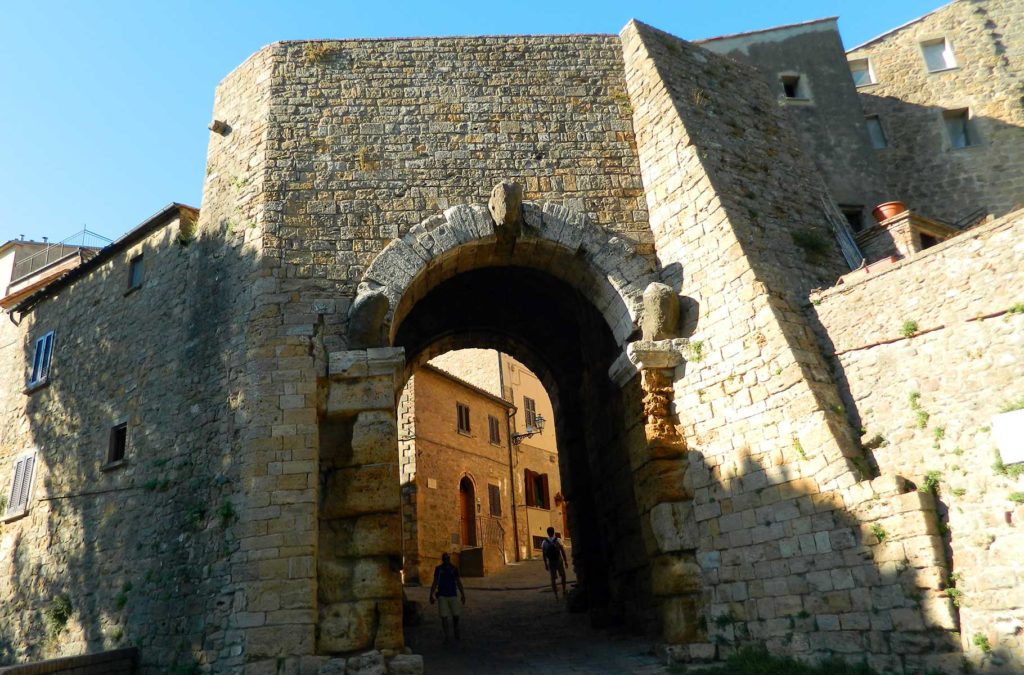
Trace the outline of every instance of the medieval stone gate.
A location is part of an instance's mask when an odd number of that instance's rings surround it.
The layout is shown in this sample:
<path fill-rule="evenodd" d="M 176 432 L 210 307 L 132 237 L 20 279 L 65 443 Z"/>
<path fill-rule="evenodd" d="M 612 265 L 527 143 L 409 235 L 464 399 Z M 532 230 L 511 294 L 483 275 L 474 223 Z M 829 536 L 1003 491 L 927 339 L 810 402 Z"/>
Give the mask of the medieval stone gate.
<path fill-rule="evenodd" d="M 319 560 L 320 650 L 334 652 L 400 644 L 399 571 L 401 564 L 395 393 L 413 367 L 446 350 L 471 346 L 497 348 L 513 354 L 540 374 L 552 395 L 564 457 L 563 473 L 576 543 L 573 560 L 593 613 L 650 629 L 660 625 L 673 643 L 695 636 L 700 589 L 695 559 L 696 537 L 685 479 L 685 446 L 673 420 L 671 401 L 674 367 L 682 363 L 676 293 L 658 282 L 654 265 L 623 240 L 586 221 L 584 215 L 557 204 L 521 204 L 521 186 L 508 183 L 495 188 L 490 211 L 482 205 L 455 206 L 426 221 L 386 247 L 368 268 L 350 315 L 350 335 L 356 349 L 331 353 L 322 429 L 331 442 L 321 442 L 322 504 Z M 385 532 L 378 548 L 356 549 L 351 536 L 368 517 L 379 521 Z M 377 595 L 360 596 L 360 587 L 346 582 L 354 572 L 373 568 Z M 644 313 L 646 289 L 646 341 L 633 329 Z M 350 436 L 335 430 L 348 425 Z"/>

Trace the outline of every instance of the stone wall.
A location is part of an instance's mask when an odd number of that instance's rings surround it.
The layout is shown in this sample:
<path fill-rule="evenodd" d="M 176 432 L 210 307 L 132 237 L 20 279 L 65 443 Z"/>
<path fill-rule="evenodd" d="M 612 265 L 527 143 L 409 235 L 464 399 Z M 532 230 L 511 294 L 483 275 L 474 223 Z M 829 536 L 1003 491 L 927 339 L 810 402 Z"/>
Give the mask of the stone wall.
<path fill-rule="evenodd" d="M 981 208 L 999 217 L 1020 206 L 1024 183 L 1018 160 L 1024 153 L 1024 111 L 1020 99 L 1023 92 L 1024 21 L 1018 0 L 957 0 L 919 19 L 848 51 L 849 59 L 869 58 L 878 83 L 858 88 L 865 114 L 878 115 L 889 145 L 877 152 L 895 198 L 922 214 L 955 223 Z M 941 112 L 968 107 L 980 142 L 973 147 L 951 148 Z M 957 64 L 953 69 L 928 73 L 919 43 L 944 37 L 950 40 Z"/>
<path fill-rule="evenodd" d="M 900 474 L 923 490 L 936 489 L 944 542 L 951 556 L 953 576 L 940 582 L 958 602 L 962 644 L 973 660 L 1007 671 L 1021 669 L 1021 627 L 1024 622 L 1024 605 L 1019 552 L 1024 544 L 1019 528 L 1024 508 L 1009 497 L 1024 490 L 1024 480 L 1001 468 L 990 429 L 993 415 L 1024 398 L 1020 367 L 1024 360 L 1024 293 L 1024 253 L 1019 244 L 1024 225 L 1024 213 L 1017 212 L 998 221 L 975 228 L 881 272 L 812 297 L 824 347 L 833 356 L 852 423 L 861 428 L 865 445 L 872 448 L 873 460 L 882 474 Z M 995 651 L 988 656 L 979 648 L 978 635 Z"/>
<path fill-rule="evenodd" d="M 784 117 L 796 134 L 806 154 L 820 171 L 833 198 L 845 207 L 861 206 L 861 222 L 865 225 L 872 223 L 870 212 L 873 207 L 892 198 L 888 192 L 885 174 L 869 141 L 856 90 L 851 79 L 847 61 L 835 18 L 697 42 L 703 47 L 754 67 L 775 95 Z M 784 75 L 799 75 L 808 94 L 806 99 L 786 98 L 779 78 Z"/>
<path fill-rule="evenodd" d="M 32 500 L 26 517 L 0 523 L 0 650 L 7 661 L 97 652 L 130 644 L 140 648 L 142 672 L 214 661 L 231 653 L 225 631 L 236 618 L 237 578 L 231 574 L 230 561 L 244 555 L 244 530 L 237 518 L 243 507 L 230 457 L 239 426 L 234 410 L 241 382 L 228 359 L 243 336 L 238 308 L 249 291 L 240 283 L 253 261 L 215 237 L 192 238 L 194 211 L 183 220 L 172 206 L 89 273 L 63 286 L 22 315 L 17 327 L 6 321 L 0 406 L 7 421 L 0 426 L 0 480 L 6 493 L 10 485 L 14 456 L 33 448 L 37 451 Z M 52 329 L 57 335 L 48 385 L 24 393 L 35 338 Z M 127 450 L 123 463 L 107 462 L 112 426 L 127 423 Z M 143 285 L 136 290 L 128 289 L 129 260 L 143 255 Z"/>
<path fill-rule="evenodd" d="M 903 580 L 866 525 L 865 503 L 900 494 L 905 487 L 891 477 L 884 486 L 859 482 L 863 460 L 840 404 L 840 392 L 816 346 L 811 324 L 801 314 L 802 297 L 816 284 L 830 284 L 842 270 L 822 215 L 823 184 L 775 107 L 774 96 L 746 67 L 702 51 L 646 26 L 631 24 L 623 32 L 627 76 L 652 227 L 665 278 L 677 284 L 689 307 L 685 323 L 689 338 L 687 361 L 675 388 L 675 402 L 690 450 L 686 484 L 694 499 L 652 514 L 653 535 L 670 554 L 654 558 L 654 592 L 670 592 L 696 576 L 704 597 L 699 626 L 687 626 L 671 602 L 665 605 L 666 635 L 687 641 L 704 634 L 720 655 L 747 641 L 767 641 L 772 650 L 818 656 L 837 652 L 858 660 L 866 651 L 875 666 L 899 670 L 953 662 L 942 628 L 951 624 L 947 614 L 918 605 L 940 593 L 927 581 L 939 577 L 942 559 L 926 546 Z M 936 526 L 928 504 L 910 501 L 900 537 L 929 536 Z M 830 254 L 819 257 L 798 244 L 816 235 Z"/>

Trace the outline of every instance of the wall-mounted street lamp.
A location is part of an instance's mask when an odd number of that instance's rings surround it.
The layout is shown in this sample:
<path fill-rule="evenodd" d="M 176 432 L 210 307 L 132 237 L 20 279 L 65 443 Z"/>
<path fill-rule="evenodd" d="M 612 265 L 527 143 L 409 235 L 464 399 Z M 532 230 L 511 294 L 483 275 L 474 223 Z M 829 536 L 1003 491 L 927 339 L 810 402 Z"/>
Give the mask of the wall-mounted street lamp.
<path fill-rule="evenodd" d="M 525 439 L 531 437 L 536 434 L 542 433 L 546 423 L 544 416 L 539 414 L 535 416 L 534 426 L 527 426 L 527 431 L 524 433 L 513 433 L 511 437 L 513 445 L 518 445 Z"/>

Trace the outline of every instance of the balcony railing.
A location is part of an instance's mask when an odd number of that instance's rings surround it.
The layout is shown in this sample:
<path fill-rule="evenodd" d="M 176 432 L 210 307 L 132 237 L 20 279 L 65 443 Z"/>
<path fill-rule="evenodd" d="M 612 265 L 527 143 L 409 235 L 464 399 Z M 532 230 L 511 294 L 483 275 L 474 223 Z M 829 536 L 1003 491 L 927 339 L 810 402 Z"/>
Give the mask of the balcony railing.
<path fill-rule="evenodd" d="M 15 282 L 31 275 L 40 270 L 83 250 L 94 251 L 102 248 L 110 244 L 111 240 L 84 228 L 83 230 L 55 244 L 50 245 L 43 249 L 21 260 L 16 260 L 13 270 L 11 283 Z"/>

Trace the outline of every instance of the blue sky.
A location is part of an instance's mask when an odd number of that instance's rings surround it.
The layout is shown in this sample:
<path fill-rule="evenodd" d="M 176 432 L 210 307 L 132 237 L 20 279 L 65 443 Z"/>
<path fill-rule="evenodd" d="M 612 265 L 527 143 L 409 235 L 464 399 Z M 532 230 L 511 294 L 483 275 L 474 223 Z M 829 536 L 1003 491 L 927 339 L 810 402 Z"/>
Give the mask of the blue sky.
<path fill-rule="evenodd" d="M 759 0 L 732 0 L 656 2 L 526 0 L 510 3 L 447 1 L 313 2 L 254 0 L 105 1 L 49 2 L 4 2 L 0 32 L 0 242 L 17 237 L 61 239 L 85 227 L 112 238 L 127 231 L 173 200 L 199 206 L 214 88 L 226 74 L 264 44 L 288 39 L 543 33 L 616 33 L 632 17 L 684 38 L 696 39 L 837 15 L 847 48 L 936 8 L 941 0 Z"/>

